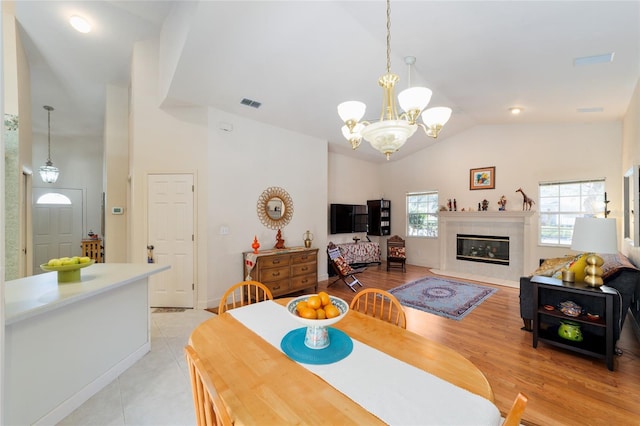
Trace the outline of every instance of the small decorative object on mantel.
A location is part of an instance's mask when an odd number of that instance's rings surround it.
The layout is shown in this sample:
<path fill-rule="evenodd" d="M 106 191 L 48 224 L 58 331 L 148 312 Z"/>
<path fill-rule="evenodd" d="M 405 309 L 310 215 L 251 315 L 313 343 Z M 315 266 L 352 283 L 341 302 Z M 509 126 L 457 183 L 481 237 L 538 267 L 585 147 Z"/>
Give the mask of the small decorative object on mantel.
<path fill-rule="evenodd" d="M 453 207 L 454 211 L 457 211 L 457 202 L 455 198 L 453 200 Z"/>
<path fill-rule="evenodd" d="M 482 202 L 482 211 L 488 211 L 488 208 L 489 204 L 488 200 L 484 199 Z"/>
<path fill-rule="evenodd" d="M 527 210 L 531 210 L 532 205 L 535 204 L 535 201 L 529 197 L 523 192 L 522 188 L 518 188 L 515 192 L 519 192 L 522 194 L 523 198 L 523 211 Z"/>
<path fill-rule="evenodd" d="M 447 204 L 448 211 L 452 211 L 452 203 L 451 199 L 448 199 Z"/>
<path fill-rule="evenodd" d="M 285 240 L 281 238 L 283 237 L 282 236 L 280 228 L 277 232 L 276 239 L 276 244 L 274 247 L 277 249 L 282 249 L 286 248 L 285 245 Z"/>
<path fill-rule="evenodd" d="M 251 245 L 252 249 L 253 247 L 253 252 L 254 254 L 258 254 L 258 250 L 260 246 L 260 244 L 257 238 L 258 237 L 254 235 L 254 239 L 252 244 Z"/>
<path fill-rule="evenodd" d="M 304 244 L 305 248 L 310 248 L 313 240 L 314 236 L 308 229 L 303 235 Z"/>
<path fill-rule="evenodd" d="M 506 195 L 502 195 L 499 200 L 498 203 L 499 207 L 499 211 L 505 211 L 506 209 L 507 200 L 505 196 Z"/>

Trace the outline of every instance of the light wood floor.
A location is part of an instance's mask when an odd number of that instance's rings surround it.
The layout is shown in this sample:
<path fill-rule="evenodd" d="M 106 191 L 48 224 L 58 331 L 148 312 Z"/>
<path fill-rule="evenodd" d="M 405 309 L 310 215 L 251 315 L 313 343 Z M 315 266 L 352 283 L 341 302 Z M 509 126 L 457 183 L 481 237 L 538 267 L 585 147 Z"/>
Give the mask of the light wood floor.
<path fill-rule="evenodd" d="M 615 359 L 615 372 L 608 371 L 604 361 L 565 351 L 540 343 L 537 349 L 532 348 L 532 333 L 521 330 L 522 322 L 519 313 L 519 289 L 480 283 L 498 288 L 498 291 L 459 322 L 407 308 L 408 330 L 456 349 L 481 369 L 488 379 L 494 391 L 497 406 L 503 413 L 507 411 L 518 392 L 523 392 L 530 398 L 521 423 L 528 425 L 640 425 L 640 345 L 633 332 L 630 322 L 626 321 L 618 346 L 624 353 Z M 371 266 L 358 277 L 365 286 L 389 289 L 428 275 L 434 275 L 426 268 L 408 265 L 405 274 L 397 268 L 387 272 L 384 262 L 381 266 Z M 334 278 L 321 282 L 318 287 L 350 302 L 354 294 L 345 284 L 338 282 L 327 288 Z"/>

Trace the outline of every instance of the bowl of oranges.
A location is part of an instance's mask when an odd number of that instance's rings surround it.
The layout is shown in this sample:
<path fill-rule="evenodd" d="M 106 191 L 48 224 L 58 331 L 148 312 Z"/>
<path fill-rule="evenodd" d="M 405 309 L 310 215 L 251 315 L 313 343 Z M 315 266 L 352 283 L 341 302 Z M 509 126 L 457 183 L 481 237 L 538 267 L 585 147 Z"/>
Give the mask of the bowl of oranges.
<path fill-rule="evenodd" d="M 347 313 L 349 309 L 349 305 L 344 300 L 321 291 L 317 294 L 306 295 L 297 297 L 293 299 L 288 303 L 286 308 L 290 314 L 307 327 L 305 338 L 305 345 L 312 349 L 323 349 L 330 345 L 327 327 L 341 320 Z"/>

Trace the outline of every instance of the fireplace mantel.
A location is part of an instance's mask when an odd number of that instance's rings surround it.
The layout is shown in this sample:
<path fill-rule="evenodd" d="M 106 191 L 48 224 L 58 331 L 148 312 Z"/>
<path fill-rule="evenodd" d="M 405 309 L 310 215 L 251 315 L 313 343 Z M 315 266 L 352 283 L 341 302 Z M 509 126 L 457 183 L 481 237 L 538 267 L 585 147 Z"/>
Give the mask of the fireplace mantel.
<path fill-rule="evenodd" d="M 530 263 L 532 243 L 536 239 L 531 226 L 531 219 L 536 212 L 532 211 L 478 211 L 458 212 L 440 211 L 439 216 L 440 262 L 439 273 L 462 276 L 467 278 L 499 283 L 516 287 L 519 279 L 526 271 L 534 269 Z M 510 241 L 509 266 L 501 265 L 484 264 L 456 259 L 457 234 L 503 235 L 509 237 Z"/>

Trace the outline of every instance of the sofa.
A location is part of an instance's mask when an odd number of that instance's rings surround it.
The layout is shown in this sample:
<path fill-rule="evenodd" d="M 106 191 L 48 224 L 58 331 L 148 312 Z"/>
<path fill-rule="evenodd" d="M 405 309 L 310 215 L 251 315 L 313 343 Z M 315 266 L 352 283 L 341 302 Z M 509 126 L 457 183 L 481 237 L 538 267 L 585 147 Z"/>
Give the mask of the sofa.
<path fill-rule="evenodd" d="M 637 306 L 640 295 L 640 270 L 630 262 L 628 258 L 620 253 L 615 254 L 604 254 L 600 255 L 604 260 L 602 277 L 606 286 L 616 289 L 618 293 L 618 297 L 614 299 L 614 342 L 618 341 L 619 337 L 630 307 L 633 308 Z M 533 285 L 530 281 L 531 276 L 536 275 L 559 277 L 562 270 L 567 270 L 573 266 L 577 266 L 577 256 L 568 256 L 561 258 L 541 260 L 541 265 L 532 275 L 520 278 L 520 314 L 524 323 L 524 330 L 531 331 L 535 310 L 533 304 Z"/>

